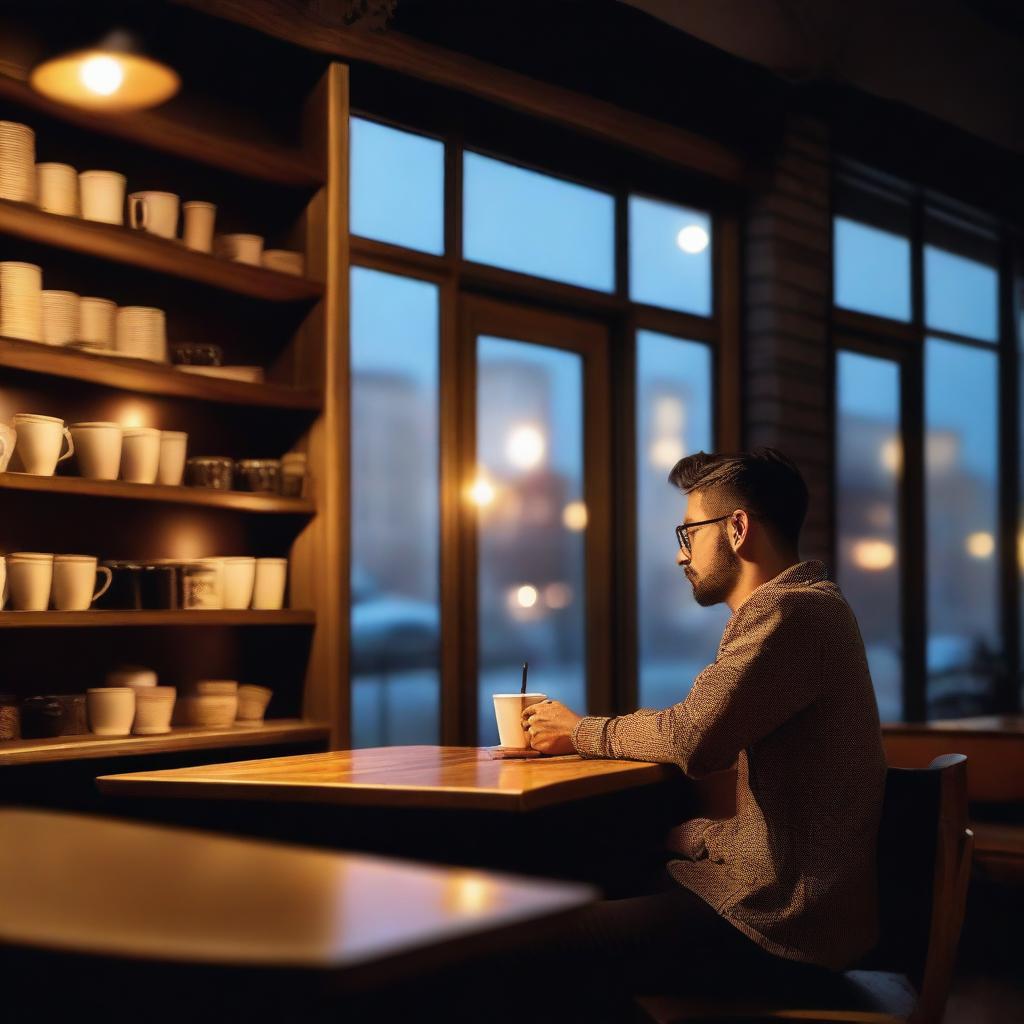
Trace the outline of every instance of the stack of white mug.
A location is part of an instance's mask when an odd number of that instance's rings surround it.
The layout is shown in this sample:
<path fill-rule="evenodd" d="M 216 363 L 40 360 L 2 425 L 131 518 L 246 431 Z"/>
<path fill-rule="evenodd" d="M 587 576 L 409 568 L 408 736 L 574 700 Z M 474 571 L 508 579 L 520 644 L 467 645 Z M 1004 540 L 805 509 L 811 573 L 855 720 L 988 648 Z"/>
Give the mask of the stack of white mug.
<path fill-rule="evenodd" d="M 219 608 L 233 610 L 278 610 L 284 607 L 288 568 L 288 560 L 284 558 L 257 558 L 249 556 L 219 556 L 200 559 L 202 563 L 216 573 L 211 606 Z"/>
<path fill-rule="evenodd" d="M 59 554 L 36 552 L 14 552 L 0 558 L 0 608 L 4 607 L 3 594 L 9 595 L 11 609 L 19 611 L 47 611 L 51 606 L 58 611 L 86 611 L 108 589 L 112 580 L 111 569 L 98 565 L 98 557 L 87 555 Z M 105 576 L 105 581 L 95 590 L 97 574 Z"/>

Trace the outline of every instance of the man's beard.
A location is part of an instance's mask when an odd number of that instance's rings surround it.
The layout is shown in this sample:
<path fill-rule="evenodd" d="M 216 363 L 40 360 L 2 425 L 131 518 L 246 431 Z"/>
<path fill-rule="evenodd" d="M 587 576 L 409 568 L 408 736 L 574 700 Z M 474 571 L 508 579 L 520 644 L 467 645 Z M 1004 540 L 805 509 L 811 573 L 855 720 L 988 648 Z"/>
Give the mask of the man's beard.
<path fill-rule="evenodd" d="M 724 602 L 735 587 L 740 573 L 740 559 L 726 541 L 724 536 L 720 534 L 709 570 L 697 575 L 691 567 L 687 567 L 686 574 L 692 586 L 694 597 L 699 605 L 707 607 Z"/>

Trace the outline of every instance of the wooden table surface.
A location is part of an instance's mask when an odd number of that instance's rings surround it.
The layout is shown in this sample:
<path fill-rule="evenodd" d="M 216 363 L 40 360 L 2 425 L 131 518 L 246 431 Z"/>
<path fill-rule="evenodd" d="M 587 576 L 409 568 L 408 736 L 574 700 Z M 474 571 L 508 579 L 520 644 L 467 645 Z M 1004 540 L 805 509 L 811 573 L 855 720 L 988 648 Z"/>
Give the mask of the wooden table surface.
<path fill-rule="evenodd" d="M 482 871 L 419 865 L 387 858 L 315 850 L 87 816 L 0 808 L 0 946 L 161 963 L 250 968 L 274 967 L 325 972 L 335 981 L 354 971 L 361 977 L 392 977 L 428 958 L 431 966 L 449 963 L 472 950 L 499 948 L 514 936 L 591 901 L 597 894 L 588 886 L 534 880 Z"/>
<path fill-rule="evenodd" d="M 340 751 L 163 770 L 103 776 L 97 780 L 100 790 L 108 795 L 245 800 L 271 800 L 366 806 L 525 811 L 655 783 L 680 775 L 674 766 L 631 761 L 585 760 L 576 755 L 518 760 L 494 760 L 486 748 L 422 746 L 406 746 Z"/>

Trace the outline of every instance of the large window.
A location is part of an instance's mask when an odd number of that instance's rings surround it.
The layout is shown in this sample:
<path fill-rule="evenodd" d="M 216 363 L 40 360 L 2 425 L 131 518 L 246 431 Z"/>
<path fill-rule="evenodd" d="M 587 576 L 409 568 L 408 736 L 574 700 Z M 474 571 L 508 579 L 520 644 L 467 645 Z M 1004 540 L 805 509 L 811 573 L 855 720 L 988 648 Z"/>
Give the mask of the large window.
<path fill-rule="evenodd" d="M 837 553 L 842 580 L 861 623 L 883 718 L 945 718 L 1013 709 L 1016 686 L 1007 685 L 1007 666 L 1020 657 L 1003 633 L 1006 603 L 1019 599 L 1000 566 L 1016 555 L 1017 537 L 1003 536 L 1001 505 L 1013 491 L 1001 486 L 1001 443 L 1007 418 L 1018 423 L 1018 410 L 1001 407 L 1000 238 L 984 217 L 906 193 L 885 195 L 882 187 L 843 182 L 835 224 L 835 315 L 837 343 Z M 846 309 L 869 317 L 849 318 Z"/>
<path fill-rule="evenodd" d="M 518 687 L 522 662 L 530 662 L 530 685 L 582 713 L 631 711 L 639 704 L 663 707 L 683 699 L 700 669 L 713 660 L 728 610 L 699 608 L 676 561 L 673 527 L 682 519 L 686 499 L 666 482 L 669 469 L 683 455 L 714 448 L 715 350 L 722 342 L 714 308 L 717 226 L 708 209 L 633 186 L 617 159 L 600 163 L 594 182 L 518 159 L 483 155 L 460 137 L 436 138 L 360 118 L 352 118 L 351 441 L 351 716 L 353 744 L 497 743 L 491 695 Z M 636 534 L 624 545 L 613 510 L 629 500 Z M 445 166 L 458 170 L 457 182 L 444 182 Z M 633 344 L 621 348 L 626 324 Z"/>

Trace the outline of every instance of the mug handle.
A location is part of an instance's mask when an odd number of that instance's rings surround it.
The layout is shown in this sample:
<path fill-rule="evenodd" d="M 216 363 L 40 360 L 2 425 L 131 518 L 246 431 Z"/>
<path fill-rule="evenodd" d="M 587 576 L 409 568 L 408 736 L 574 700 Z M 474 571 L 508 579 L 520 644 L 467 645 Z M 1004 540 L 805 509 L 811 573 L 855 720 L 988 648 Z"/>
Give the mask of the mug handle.
<path fill-rule="evenodd" d="M 144 198 L 136 196 L 129 198 L 129 222 L 132 228 L 139 229 L 146 229 L 148 221 L 148 207 Z M 141 217 L 136 216 L 139 211 L 141 211 Z"/>
<path fill-rule="evenodd" d="M 63 431 L 64 438 L 68 445 L 68 451 L 57 459 L 58 463 L 70 457 L 74 454 L 74 442 L 69 428 L 65 427 L 64 426 Z"/>
<path fill-rule="evenodd" d="M 112 570 L 106 566 L 97 566 L 97 573 L 106 573 L 106 580 L 99 590 L 95 592 L 91 599 L 91 604 L 104 595 L 111 585 L 112 581 Z"/>

